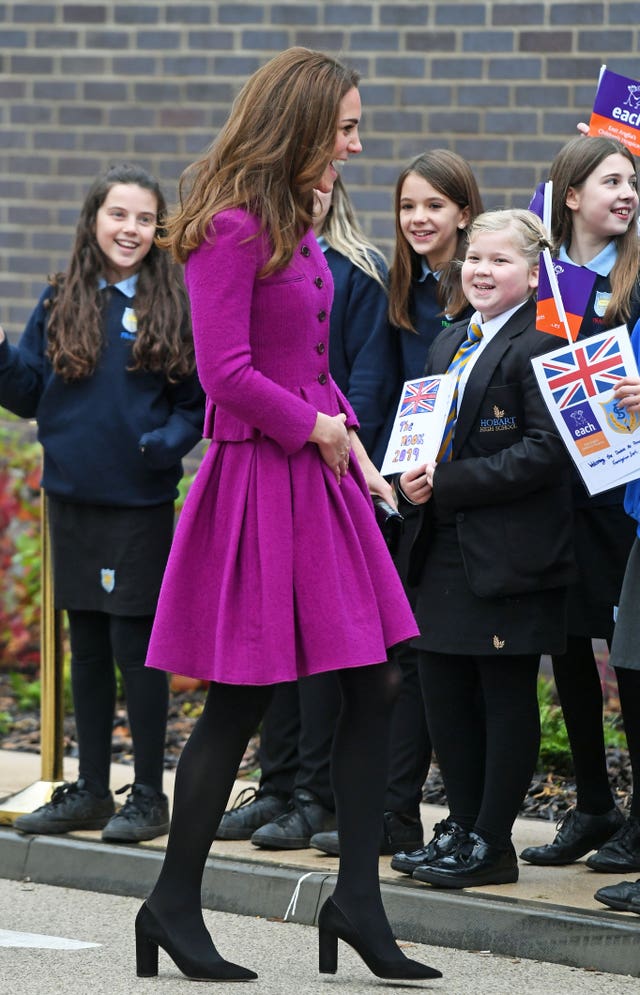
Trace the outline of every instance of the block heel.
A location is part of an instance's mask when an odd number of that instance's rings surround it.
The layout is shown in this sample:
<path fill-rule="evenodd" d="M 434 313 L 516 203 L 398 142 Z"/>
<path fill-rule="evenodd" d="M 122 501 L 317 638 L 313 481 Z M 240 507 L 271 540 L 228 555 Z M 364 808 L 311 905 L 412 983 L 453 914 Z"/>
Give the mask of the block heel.
<path fill-rule="evenodd" d="M 439 978 L 443 976 L 438 970 L 408 958 L 397 948 L 397 957 L 389 958 L 380 957 L 371 947 L 369 942 L 359 932 L 357 928 L 334 902 L 330 896 L 323 905 L 318 918 L 319 948 L 319 965 L 320 973 L 336 973 L 338 956 L 338 938 L 348 944 L 356 951 L 373 974 L 381 978 L 392 980 L 422 980 Z"/>
<path fill-rule="evenodd" d="M 180 942 L 160 923 L 145 901 L 137 915 L 135 925 L 137 975 L 143 977 L 152 977 L 158 975 L 158 947 L 162 947 L 180 971 L 189 979 L 199 981 L 251 981 L 258 977 L 255 972 L 223 959 L 212 944 L 210 955 L 204 958 L 187 949 L 182 938 Z"/>
<path fill-rule="evenodd" d="M 136 922 L 136 972 L 138 977 L 154 977 L 158 975 L 158 944 L 147 936 L 145 936 Z"/>
<path fill-rule="evenodd" d="M 326 974 L 335 974 L 337 971 L 338 957 L 338 939 L 337 935 L 327 930 L 319 927 L 319 973 Z"/>

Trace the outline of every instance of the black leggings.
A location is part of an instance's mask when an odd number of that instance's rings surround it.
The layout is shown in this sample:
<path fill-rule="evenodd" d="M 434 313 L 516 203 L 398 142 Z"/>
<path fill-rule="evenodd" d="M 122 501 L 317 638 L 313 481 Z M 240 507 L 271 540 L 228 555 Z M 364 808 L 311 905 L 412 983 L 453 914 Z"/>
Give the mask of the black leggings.
<path fill-rule="evenodd" d="M 127 617 L 111 615 L 98 611 L 68 611 L 71 648 L 71 674 L 79 757 L 79 776 L 85 779 L 90 790 L 102 797 L 108 792 L 112 734 L 116 695 L 115 660 L 122 674 L 134 753 L 134 780 L 161 792 L 168 704 L 168 679 L 165 673 L 144 666 L 154 616 Z"/>
<path fill-rule="evenodd" d="M 149 902 L 157 916 L 183 936 L 193 953 L 207 956 L 212 945 L 201 916 L 201 884 L 205 863 L 249 738 L 256 729 L 272 697 L 272 687 L 211 684 L 203 711 L 182 753 L 176 775 L 172 821 L 163 867 Z M 397 949 L 383 909 L 378 880 L 379 847 L 387 773 L 390 720 L 401 677 L 398 666 L 389 662 L 371 666 L 346 669 L 338 672 L 342 701 L 332 748 L 332 779 L 341 849 L 340 866 L 335 892 L 336 902 L 375 942 L 381 956 L 397 956 Z"/>
<path fill-rule="evenodd" d="M 577 791 L 577 809 L 588 814 L 602 814 L 610 810 L 615 803 L 609 782 L 603 732 L 603 702 L 602 689 L 591 638 L 570 636 L 567 642 L 567 651 L 563 656 L 553 656 L 553 672 L 571 747 Z M 626 733 L 634 785 L 639 783 L 640 773 L 640 671 L 616 668 L 621 708 Z M 640 796 L 635 791 L 630 812 L 635 816 L 640 816 Z"/>
<path fill-rule="evenodd" d="M 491 657 L 441 654 L 422 652 L 420 665 L 427 720 L 436 756 L 440 766 L 451 816 L 460 825 L 468 831 L 473 830 L 489 843 L 500 848 L 509 846 L 512 827 L 531 781 L 539 750 L 540 731 L 537 692 L 538 655 Z"/>

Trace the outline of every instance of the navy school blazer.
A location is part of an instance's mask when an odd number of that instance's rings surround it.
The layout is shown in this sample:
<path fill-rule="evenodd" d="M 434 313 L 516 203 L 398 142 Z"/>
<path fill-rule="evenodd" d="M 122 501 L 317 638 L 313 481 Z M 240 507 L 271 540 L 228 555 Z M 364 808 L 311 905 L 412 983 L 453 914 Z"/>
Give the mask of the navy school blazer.
<path fill-rule="evenodd" d="M 572 510 L 569 457 L 544 404 L 532 369 L 531 358 L 558 347 L 557 338 L 535 329 L 536 302 L 529 300 L 509 319 L 478 357 L 465 386 L 455 432 L 452 461 L 437 466 L 432 499 L 425 505 L 410 556 L 409 583 L 419 584 L 434 527 L 434 502 L 439 516 L 454 521 L 466 576 L 473 591 L 480 597 L 514 596 L 538 590 L 565 586 L 575 578 L 572 536 Z M 462 321 L 438 335 L 428 355 L 425 374 L 444 373 L 467 333 L 467 321 Z"/>

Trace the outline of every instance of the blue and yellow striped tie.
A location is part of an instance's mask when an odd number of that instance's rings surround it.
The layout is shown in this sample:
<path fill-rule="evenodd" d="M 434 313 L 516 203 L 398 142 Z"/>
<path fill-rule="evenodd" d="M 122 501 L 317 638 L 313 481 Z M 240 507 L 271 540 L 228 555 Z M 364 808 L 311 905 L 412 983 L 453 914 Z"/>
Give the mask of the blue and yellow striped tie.
<path fill-rule="evenodd" d="M 468 330 L 467 337 L 456 352 L 446 372 L 456 376 L 455 386 L 451 404 L 446 423 L 442 442 L 437 457 L 437 462 L 450 461 L 452 457 L 453 441 L 457 419 L 458 397 L 458 387 L 461 374 L 470 358 L 481 342 L 483 333 L 481 327 L 474 323 L 470 323 Z"/>

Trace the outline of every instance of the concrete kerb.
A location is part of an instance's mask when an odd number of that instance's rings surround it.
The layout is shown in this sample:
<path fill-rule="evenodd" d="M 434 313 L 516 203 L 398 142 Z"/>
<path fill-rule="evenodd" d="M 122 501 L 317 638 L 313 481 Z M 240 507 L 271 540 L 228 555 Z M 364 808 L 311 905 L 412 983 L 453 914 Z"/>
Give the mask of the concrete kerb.
<path fill-rule="evenodd" d="M 382 884 L 385 905 L 395 932 L 399 939 L 469 950 L 479 950 L 613 973 L 640 976 L 640 924 L 629 918 L 516 899 L 487 896 L 480 893 L 442 891 L 424 887 L 408 880 Z M 0 876 L 17 880 L 28 878 L 33 882 L 144 898 L 155 881 L 164 855 L 162 850 L 110 846 L 67 837 L 18 837 L 13 830 L 0 830 Z M 309 872 L 307 868 L 222 857 L 208 858 L 203 883 L 203 903 L 207 908 L 250 916 L 285 919 L 299 923 L 315 925 L 321 904 L 333 889 L 335 873 L 320 870 Z M 299 889 L 295 909 L 289 907 L 297 885 Z"/>

